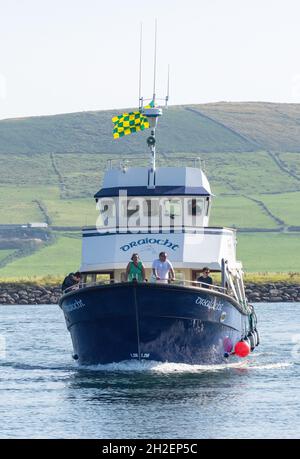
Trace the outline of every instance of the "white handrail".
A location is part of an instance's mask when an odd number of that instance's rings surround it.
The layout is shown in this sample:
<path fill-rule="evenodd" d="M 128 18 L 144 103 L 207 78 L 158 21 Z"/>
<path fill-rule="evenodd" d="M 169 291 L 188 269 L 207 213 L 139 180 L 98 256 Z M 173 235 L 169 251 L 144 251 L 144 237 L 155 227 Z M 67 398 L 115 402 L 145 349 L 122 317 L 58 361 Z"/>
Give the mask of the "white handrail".
<path fill-rule="evenodd" d="M 160 166 L 167 166 L 170 162 L 173 166 L 175 160 L 177 164 L 184 166 L 192 165 L 192 167 L 202 169 L 204 170 L 204 161 L 198 156 L 189 157 L 181 156 L 173 156 L 171 157 L 161 157 L 158 161 Z M 129 155 L 124 158 L 125 159 L 109 158 L 106 161 L 106 169 L 111 169 L 115 167 L 121 168 L 125 166 L 131 167 L 135 165 L 143 167 L 143 160 L 148 159 L 148 155 L 134 156 Z"/>
<path fill-rule="evenodd" d="M 193 284 L 194 287 L 196 283 L 201 285 L 204 284 L 208 286 L 209 287 L 213 287 L 213 289 L 218 289 L 226 291 L 227 289 L 227 288 L 220 286 L 212 284 L 207 284 L 204 282 L 192 281 L 180 279 L 175 279 L 175 281 L 177 281 L 185 283 Z M 206 286 L 205 288 L 207 288 Z"/>
<path fill-rule="evenodd" d="M 122 281 L 108 280 L 103 280 L 101 281 L 92 281 L 84 283 L 76 284 L 70 287 L 69 287 L 63 291 L 63 294 L 69 293 L 69 292 L 83 288 L 96 286 L 98 285 L 121 284 L 126 283 Z M 219 290 L 224 291 L 228 290 L 224 287 L 212 284 L 206 284 L 203 282 L 185 280 L 181 279 L 175 279 L 169 282 L 172 283 L 170 284 L 178 282 L 183 285 L 186 284 L 190 284 L 186 286 L 188 286 L 200 288 L 203 283 L 209 287 L 202 287 L 206 289 L 208 288 L 212 290 Z M 161 285 L 165 285 L 163 284 L 158 284 Z M 132 282 L 127 282 L 130 283 Z"/>

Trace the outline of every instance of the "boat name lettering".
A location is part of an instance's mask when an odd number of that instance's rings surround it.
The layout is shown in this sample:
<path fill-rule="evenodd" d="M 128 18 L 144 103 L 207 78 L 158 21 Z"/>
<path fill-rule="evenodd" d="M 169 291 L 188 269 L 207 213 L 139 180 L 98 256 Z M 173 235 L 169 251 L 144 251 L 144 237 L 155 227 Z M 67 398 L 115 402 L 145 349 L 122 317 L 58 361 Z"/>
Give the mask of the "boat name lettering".
<path fill-rule="evenodd" d="M 79 300 L 75 300 L 73 303 L 67 304 L 63 306 L 64 312 L 69 312 L 82 308 L 86 306 L 80 298 Z"/>
<path fill-rule="evenodd" d="M 167 239 L 163 240 L 164 239 L 148 238 L 142 238 L 144 239 L 140 239 L 137 241 L 133 241 L 120 247 L 121 250 L 125 252 L 131 249 L 131 248 L 140 246 L 146 244 L 155 244 L 159 245 L 164 246 L 173 250 L 174 252 L 180 246 L 176 244 L 175 244 Z"/>
<path fill-rule="evenodd" d="M 217 302 L 215 303 L 214 301 L 198 297 L 195 302 L 198 306 L 199 305 L 203 306 L 211 310 L 221 311 L 222 309 L 222 304 L 221 302 Z"/>
<path fill-rule="evenodd" d="M 144 359 L 148 359 L 150 357 L 150 353 L 140 353 L 140 358 Z M 137 353 L 130 353 L 130 357 L 134 359 L 138 358 L 139 356 L 139 354 Z"/>

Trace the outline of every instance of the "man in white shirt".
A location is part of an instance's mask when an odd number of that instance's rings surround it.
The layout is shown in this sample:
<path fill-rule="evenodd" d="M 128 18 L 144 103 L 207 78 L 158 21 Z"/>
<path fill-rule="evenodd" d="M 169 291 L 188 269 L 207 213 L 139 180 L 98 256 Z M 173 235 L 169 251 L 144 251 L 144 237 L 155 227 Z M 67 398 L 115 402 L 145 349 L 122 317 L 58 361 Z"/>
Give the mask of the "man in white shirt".
<path fill-rule="evenodd" d="M 175 280 L 175 273 L 172 265 L 170 261 L 168 259 L 167 261 L 167 256 L 166 252 L 161 252 L 159 255 L 159 259 L 154 260 L 152 265 L 152 269 L 153 275 L 158 283 L 168 283 L 169 277 L 169 273 L 171 273 L 171 280 Z"/>

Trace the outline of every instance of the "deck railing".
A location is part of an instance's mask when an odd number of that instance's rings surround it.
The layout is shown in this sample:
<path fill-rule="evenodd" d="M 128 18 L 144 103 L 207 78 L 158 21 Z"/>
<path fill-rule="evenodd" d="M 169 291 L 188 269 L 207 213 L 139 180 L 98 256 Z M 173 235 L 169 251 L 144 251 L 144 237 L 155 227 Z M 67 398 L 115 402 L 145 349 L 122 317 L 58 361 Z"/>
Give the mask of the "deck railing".
<path fill-rule="evenodd" d="M 188 287 L 193 288 L 197 288 L 205 290 L 210 289 L 208 290 L 218 291 L 226 293 L 227 289 L 221 286 L 217 285 L 210 285 L 206 283 L 207 287 L 203 287 L 203 282 L 185 280 L 181 279 L 175 279 L 167 283 L 169 284 L 165 284 L 157 282 L 157 284 L 162 285 L 175 285 Z M 92 281 L 84 283 L 77 284 L 68 288 L 64 290 L 63 294 L 69 293 L 72 291 L 84 288 L 97 286 L 113 284 L 118 284 L 131 283 L 133 282 L 127 282 L 111 280 L 107 279 L 108 280 L 96 281 Z M 151 283 L 156 284 L 156 282 L 150 281 L 148 282 Z M 148 283 L 147 281 L 142 283 Z"/>
<path fill-rule="evenodd" d="M 176 155 L 168 156 L 165 154 L 156 159 L 156 165 L 159 167 L 178 166 L 199 168 L 205 171 L 205 162 L 199 157 L 177 156 Z M 139 156 L 128 156 L 122 160 L 114 158 L 107 159 L 106 169 L 110 169 L 114 168 L 125 169 L 131 167 L 145 167 L 149 161 L 149 157 L 145 155 Z"/>

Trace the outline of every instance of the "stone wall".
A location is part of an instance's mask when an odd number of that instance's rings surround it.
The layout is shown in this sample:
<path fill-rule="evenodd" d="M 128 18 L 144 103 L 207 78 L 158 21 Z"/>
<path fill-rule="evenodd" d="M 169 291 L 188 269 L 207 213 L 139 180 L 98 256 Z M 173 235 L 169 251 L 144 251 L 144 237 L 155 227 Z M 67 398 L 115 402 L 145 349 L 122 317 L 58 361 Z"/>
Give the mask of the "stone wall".
<path fill-rule="evenodd" d="M 0 284 L 0 304 L 57 304 L 61 295 L 61 286 L 42 286 L 23 284 L 6 284 Z M 246 286 L 246 294 L 250 303 L 259 302 L 300 302 L 300 284 L 277 283 L 257 284 L 248 283 Z"/>
<path fill-rule="evenodd" d="M 300 284 L 295 284 L 280 282 L 276 283 L 256 284 L 250 283 L 246 284 L 246 295 L 250 303 L 253 302 L 300 302 Z"/>
<path fill-rule="evenodd" d="M 0 284 L 0 304 L 54 304 L 58 303 L 60 297 L 62 292 L 60 286 L 52 286 L 54 287 L 23 284 Z"/>

